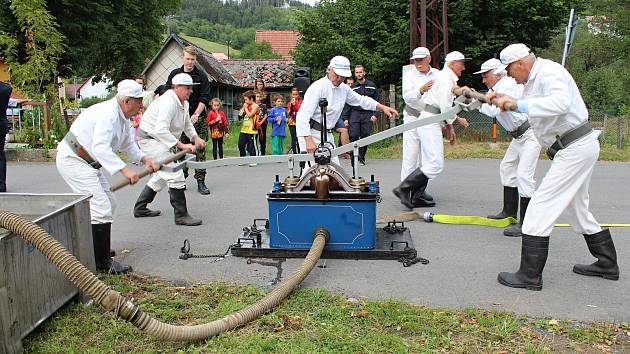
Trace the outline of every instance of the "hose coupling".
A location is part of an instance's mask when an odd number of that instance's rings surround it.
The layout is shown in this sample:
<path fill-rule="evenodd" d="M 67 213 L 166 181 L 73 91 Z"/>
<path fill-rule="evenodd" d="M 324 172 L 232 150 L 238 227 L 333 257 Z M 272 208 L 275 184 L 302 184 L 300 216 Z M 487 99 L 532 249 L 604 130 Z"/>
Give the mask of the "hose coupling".
<path fill-rule="evenodd" d="M 313 235 L 313 239 L 315 239 L 319 236 L 323 236 L 327 243 L 330 239 L 330 235 L 329 231 L 325 228 L 324 227 L 320 227 L 316 229 Z"/>

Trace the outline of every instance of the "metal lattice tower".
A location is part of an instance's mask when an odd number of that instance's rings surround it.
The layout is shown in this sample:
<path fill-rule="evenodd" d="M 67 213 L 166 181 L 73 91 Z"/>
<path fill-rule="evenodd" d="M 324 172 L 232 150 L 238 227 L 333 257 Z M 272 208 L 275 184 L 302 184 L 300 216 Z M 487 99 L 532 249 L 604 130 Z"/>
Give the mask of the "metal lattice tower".
<path fill-rule="evenodd" d="M 448 0 L 410 0 L 410 52 L 418 46 L 422 46 L 427 48 L 431 51 L 432 61 L 432 66 L 438 68 L 443 55 L 448 54 L 448 31 L 447 14 Z"/>

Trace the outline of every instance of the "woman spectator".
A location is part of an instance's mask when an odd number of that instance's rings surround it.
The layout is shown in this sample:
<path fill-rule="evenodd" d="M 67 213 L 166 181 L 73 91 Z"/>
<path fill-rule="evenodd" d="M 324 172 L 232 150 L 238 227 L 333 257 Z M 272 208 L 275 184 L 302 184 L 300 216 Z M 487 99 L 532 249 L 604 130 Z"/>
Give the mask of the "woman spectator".
<path fill-rule="evenodd" d="M 255 86 L 254 91 L 260 93 L 260 101 L 259 106 L 262 113 L 263 111 L 265 115 L 267 111 L 272 108 L 271 102 L 269 94 L 265 91 L 265 82 L 261 79 L 255 79 Z M 268 123 L 266 117 L 261 117 L 261 123 L 258 128 L 258 138 L 260 145 L 260 155 L 265 155 L 266 151 L 267 129 Z"/>
<path fill-rule="evenodd" d="M 291 137 L 291 146 L 290 150 L 295 154 L 299 153 L 299 148 L 296 130 L 296 117 L 302 103 L 302 99 L 300 95 L 299 89 L 297 87 L 293 87 L 291 91 L 291 98 L 287 106 L 288 115 L 287 122 L 289 129 Z"/>

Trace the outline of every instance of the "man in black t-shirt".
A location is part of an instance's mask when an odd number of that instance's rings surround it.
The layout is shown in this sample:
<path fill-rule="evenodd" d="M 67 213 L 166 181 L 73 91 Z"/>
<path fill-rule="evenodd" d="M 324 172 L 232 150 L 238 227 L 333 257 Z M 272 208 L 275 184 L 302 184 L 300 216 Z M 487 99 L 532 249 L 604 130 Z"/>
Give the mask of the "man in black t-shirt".
<path fill-rule="evenodd" d="M 172 78 L 179 73 L 188 73 L 192 78 L 194 83 L 199 83 L 193 86 L 193 91 L 188 100 L 189 104 L 189 112 L 191 120 L 199 137 L 205 141 L 208 141 L 208 133 L 206 121 L 206 107 L 210 100 L 210 87 L 207 75 L 196 67 L 197 59 L 197 52 L 195 48 L 191 46 L 183 47 L 182 56 L 183 65 L 179 68 L 172 70 L 166 84 L 170 89 Z M 206 169 L 196 169 L 193 177 L 197 180 L 199 193 L 206 195 L 211 193 L 205 184 L 205 179 Z M 196 153 L 196 161 L 205 161 L 205 149 L 201 150 L 198 149 Z M 182 134 L 181 141 L 186 144 L 191 143 L 186 136 Z M 188 177 L 188 169 L 184 168 L 184 176 Z"/>

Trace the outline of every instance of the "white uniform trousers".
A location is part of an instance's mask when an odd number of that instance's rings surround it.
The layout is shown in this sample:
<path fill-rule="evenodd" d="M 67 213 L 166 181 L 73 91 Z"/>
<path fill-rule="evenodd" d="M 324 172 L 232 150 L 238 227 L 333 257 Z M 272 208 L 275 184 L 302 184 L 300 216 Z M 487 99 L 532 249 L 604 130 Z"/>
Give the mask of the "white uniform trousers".
<path fill-rule="evenodd" d="M 321 135 L 320 131 L 311 128 L 311 136 L 316 146 L 320 144 L 321 140 Z M 327 133 L 327 145 L 332 149 L 336 147 L 334 137 L 332 133 Z M 306 151 L 306 144 L 305 137 L 298 137 L 298 143 L 301 151 Z M 331 157 L 331 162 L 335 163 L 340 166 L 340 161 L 338 156 Z M 311 166 L 311 162 L 306 162 L 306 168 L 303 169 L 302 174 L 303 176 L 307 169 Z"/>
<path fill-rule="evenodd" d="M 417 128 L 418 135 L 420 139 L 420 144 L 421 170 L 426 177 L 433 179 L 443 171 L 444 163 L 444 145 L 442 133 L 442 128 L 440 123 L 434 123 Z"/>
<path fill-rule="evenodd" d="M 160 170 L 152 174 L 152 175 L 146 186 L 157 192 L 161 191 L 165 187 L 176 189 L 183 189 L 185 186 L 185 179 L 182 169 L 174 172 Z M 154 139 L 144 139 L 138 142 L 141 150 L 148 155 L 148 156 L 156 161 L 160 161 L 168 158 L 171 154 L 170 148 L 162 143 Z"/>
<path fill-rule="evenodd" d="M 402 181 L 415 170 L 420 167 L 420 138 L 418 134 L 417 128 L 403 132 L 402 158 L 401 175 L 401 181 Z M 418 117 L 410 115 L 405 112 L 403 116 L 403 122 L 408 123 L 416 121 Z"/>
<path fill-rule="evenodd" d="M 594 167 L 599 155 L 600 147 L 597 138 L 600 133 L 595 131 L 556 153 L 551 166 L 538 188 L 534 193 L 528 207 L 522 229 L 523 234 L 545 237 L 549 236 L 557 219 L 558 219 L 564 210 L 575 233 L 582 234 L 593 234 L 601 231 L 602 229 L 589 211 L 589 187 Z"/>
<path fill-rule="evenodd" d="M 534 192 L 536 183 L 534 177 L 536 166 L 539 158 L 541 147 L 536 139 L 532 129 L 528 129 L 520 138 L 512 140 L 500 164 L 500 175 L 502 185 L 506 187 L 517 187 L 521 197 L 531 198 Z"/>
<path fill-rule="evenodd" d="M 116 207 L 116 200 L 113 193 L 110 190 L 110 185 L 103 172 L 99 169 L 95 169 L 89 165 L 82 159 L 77 156 L 63 156 L 58 152 L 56 159 L 56 165 L 60 174 L 64 180 L 71 188 L 76 193 L 91 195 L 90 204 L 91 223 L 95 224 L 112 223 L 114 214 Z"/>

